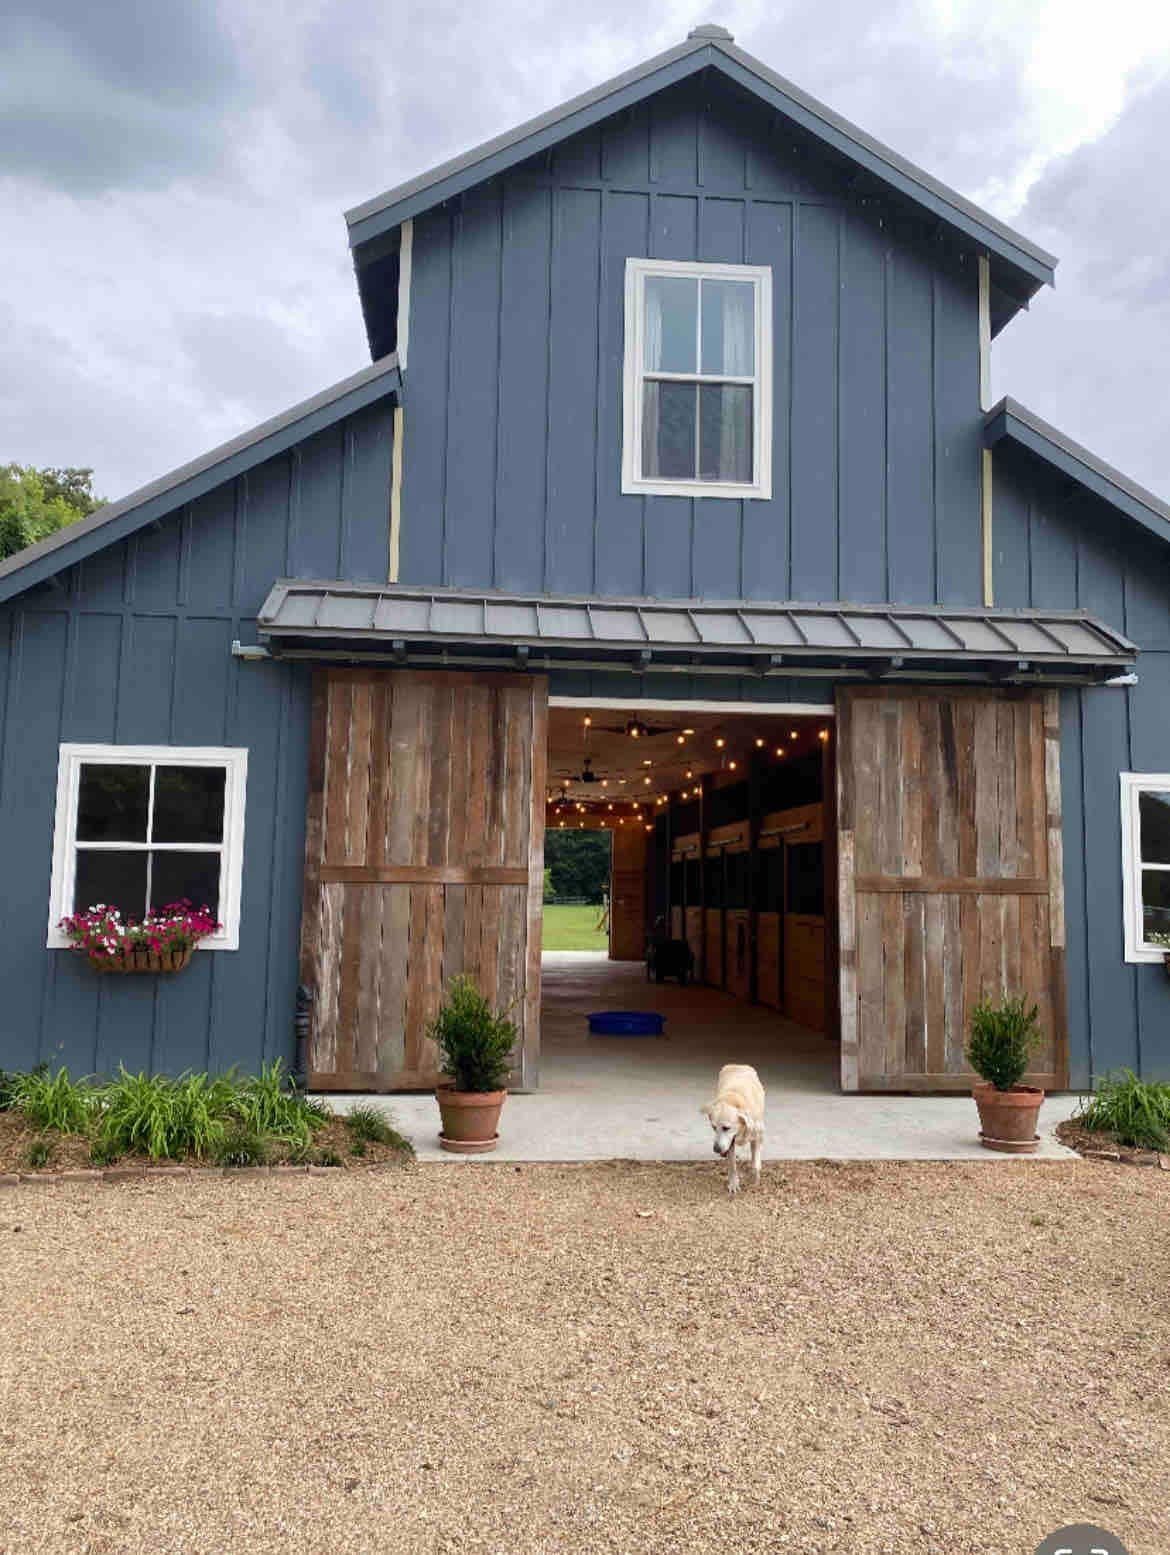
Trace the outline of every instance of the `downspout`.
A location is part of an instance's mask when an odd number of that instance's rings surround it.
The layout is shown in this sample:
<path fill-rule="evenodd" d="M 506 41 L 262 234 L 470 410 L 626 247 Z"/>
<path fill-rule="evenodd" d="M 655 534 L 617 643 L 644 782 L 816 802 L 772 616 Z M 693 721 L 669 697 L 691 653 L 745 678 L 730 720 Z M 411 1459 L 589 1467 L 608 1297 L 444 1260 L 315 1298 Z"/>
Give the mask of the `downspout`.
<path fill-rule="evenodd" d="M 990 261 L 986 254 L 981 254 L 978 259 L 979 390 L 981 411 L 985 413 L 991 408 L 991 348 Z M 981 520 L 983 605 L 988 607 L 994 606 L 993 495 L 993 459 L 991 450 L 983 446 L 981 453 Z"/>

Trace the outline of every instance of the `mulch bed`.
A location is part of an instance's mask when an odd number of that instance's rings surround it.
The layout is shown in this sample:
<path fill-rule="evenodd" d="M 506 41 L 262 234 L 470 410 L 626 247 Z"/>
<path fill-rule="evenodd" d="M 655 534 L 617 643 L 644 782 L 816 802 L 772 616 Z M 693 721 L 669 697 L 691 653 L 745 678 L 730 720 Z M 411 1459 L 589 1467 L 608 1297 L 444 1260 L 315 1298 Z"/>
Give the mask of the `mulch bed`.
<path fill-rule="evenodd" d="M 37 1171 L 47 1174 L 93 1169 L 88 1137 L 36 1129 L 17 1112 L 0 1112 L 0 1176 L 16 1173 L 24 1175 Z M 309 1164 L 330 1166 L 349 1171 L 367 1170 L 394 1164 L 401 1165 L 413 1159 L 411 1153 L 389 1146 L 367 1141 L 362 1155 L 353 1155 L 351 1138 L 341 1118 L 336 1118 L 315 1133 L 313 1146 L 307 1159 Z M 212 1162 L 188 1157 L 180 1161 L 154 1160 L 144 1155 L 126 1155 L 114 1163 L 119 1169 L 172 1170 L 178 1165 L 198 1172 L 222 1170 Z M 31 1166 L 27 1152 L 35 1140 L 46 1140 L 52 1147 L 48 1162 L 42 1169 Z M 294 1164 L 294 1154 L 289 1147 L 275 1142 L 270 1147 L 269 1164 L 275 1166 Z"/>
<path fill-rule="evenodd" d="M 1170 1171 L 1170 1154 L 1127 1146 L 1120 1143 L 1112 1133 L 1085 1129 L 1075 1118 L 1056 1125 L 1055 1133 L 1060 1142 L 1087 1159 L 1104 1163 L 1143 1166 Z"/>

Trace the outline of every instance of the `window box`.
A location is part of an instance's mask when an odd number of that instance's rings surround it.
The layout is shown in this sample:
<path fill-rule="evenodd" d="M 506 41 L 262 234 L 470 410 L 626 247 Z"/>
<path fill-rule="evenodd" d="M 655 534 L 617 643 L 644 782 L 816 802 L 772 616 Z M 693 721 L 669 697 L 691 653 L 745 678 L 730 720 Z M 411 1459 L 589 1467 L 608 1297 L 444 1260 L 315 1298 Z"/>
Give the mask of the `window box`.
<path fill-rule="evenodd" d="M 626 262 L 622 492 L 740 500 L 771 498 L 771 394 L 771 272 L 769 267 L 632 259 Z"/>

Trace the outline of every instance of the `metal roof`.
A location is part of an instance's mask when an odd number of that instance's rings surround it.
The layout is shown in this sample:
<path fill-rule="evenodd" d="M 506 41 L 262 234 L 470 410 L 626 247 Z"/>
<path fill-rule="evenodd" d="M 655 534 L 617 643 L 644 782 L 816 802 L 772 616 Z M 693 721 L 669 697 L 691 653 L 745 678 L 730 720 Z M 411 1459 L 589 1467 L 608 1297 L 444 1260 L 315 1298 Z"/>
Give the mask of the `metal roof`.
<path fill-rule="evenodd" d="M 0 602 L 31 587 L 257 465 L 387 395 L 402 390 L 397 358 L 393 353 L 148 484 L 116 502 L 105 504 L 91 515 L 0 561 Z"/>
<path fill-rule="evenodd" d="M 284 651 L 290 648 L 363 643 L 393 652 L 420 648 L 547 659 L 624 661 L 646 668 L 720 662 L 754 670 L 799 673 L 802 666 L 869 668 L 876 671 L 963 665 L 1027 673 L 1050 671 L 1119 671 L 1133 662 L 1138 651 L 1131 642 L 1085 612 L 786 603 L 623 600 L 594 597 L 521 596 L 495 592 L 283 580 L 274 585 L 257 618 L 260 634 Z"/>
<path fill-rule="evenodd" d="M 735 45 L 730 33 L 719 27 L 697 27 L 684 42 L 516 127 L 345 212 L 351 247 L 355 249 L 426 210 L 546 149 L 571 135 L 702 70 L 713 67 L 815 137 L 828 148 L 858 164 L 887 187 L 928 210 L 933 217 L 949 224 L 1017 272 L 1028 296 L 1053 280 L 1056 258 L 862 130 Z"/>
<path fill-rule="evenodd" d="M 1165 540 L 1170 540 L 1170 505 L 1088 451 L 1015 400 L 1005 397 L 986 414 L 984 439 L 988 448 L 1005 439 L 1028 450 L 1092 493 Z"/>

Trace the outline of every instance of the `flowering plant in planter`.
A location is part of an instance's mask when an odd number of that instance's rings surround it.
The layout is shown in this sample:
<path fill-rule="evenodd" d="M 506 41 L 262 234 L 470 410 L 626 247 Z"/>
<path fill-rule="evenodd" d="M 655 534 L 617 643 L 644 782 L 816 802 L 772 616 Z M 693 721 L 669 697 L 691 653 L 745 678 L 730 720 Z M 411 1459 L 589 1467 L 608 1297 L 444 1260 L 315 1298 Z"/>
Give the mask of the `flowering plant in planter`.
<path fill-rule="evenodd" d="M 1163 962 L 1168 975 L 1170 975 L 1170 933 L 1162 932 L 1151 932 L 1146 937 L 1147 941 L 1159 947 L 1163 953 Z"/>
<path fill-rule="evenodd" d="M 123 919 L 118 909 L 101 903 L 62 919 L 59 927 L 73 942 L 74 949 L 85 956 L 97 970 L 105 972 L 155 972 L 178 971 L 187 965 L 198 943 L 221 928 L 208 907 L 194 908 L 188 900 L 182 900 L 148 912 L 140 922 L 133 918 Z"/>

